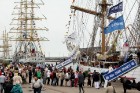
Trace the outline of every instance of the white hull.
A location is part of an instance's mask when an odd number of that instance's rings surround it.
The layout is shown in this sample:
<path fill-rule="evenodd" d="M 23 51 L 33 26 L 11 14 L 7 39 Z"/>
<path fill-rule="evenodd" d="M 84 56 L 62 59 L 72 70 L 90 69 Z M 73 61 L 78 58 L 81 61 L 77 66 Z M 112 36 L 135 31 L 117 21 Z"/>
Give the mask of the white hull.
<path fill-rule="evenodd" d="M 16 62 L 28 63 L 26 62 L 35 63 L 40 63 L 45 62 L 45 57 L 41 52 L 37 51 L 35 53 L 31 53 L 31 52 L 24 54 L 26 53 L 20 52 L 16 53 L 16 57 L 15 55 L 13 61 Z"/>

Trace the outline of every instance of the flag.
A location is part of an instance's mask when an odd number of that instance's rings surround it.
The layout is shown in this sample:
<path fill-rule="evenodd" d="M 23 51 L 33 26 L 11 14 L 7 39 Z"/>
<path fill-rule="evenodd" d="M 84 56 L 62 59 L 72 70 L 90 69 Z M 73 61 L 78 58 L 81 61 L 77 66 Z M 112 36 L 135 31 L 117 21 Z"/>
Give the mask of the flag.
<path fill-rule="evenodd" d="M 30 52 L 35 53 L 35 49 L 31 49 L 33 50 Z"/>
<path fill-rule="evenodd" d="M 109 9 L 109 14 L 107 15 L 113 14 L 111 13 L 115 13 L 123 11 L 123 2 L 120 2 L 120 3 L 114 6 Z"/>
<path fill-rule="evenodd" d="M 128 41 L 126 41 L 123 45 L 123 47 L 129 47 Z"/>
<path fill-rule="evenodd" d="M 78 36 L 76 32 L 73 32 L 73 33 L 68 36 L 67 36 L 65 41 L 70 41 L 71 42 L 78 43 L 77 39 L 78 37 L 76 36 Z"/>
<path fill-rule="evenodd" d="M 107 26 L 104 30 L 104 33 L 107 34 L 113 32 L 115 30 L 120 30 L 125 28 L 125 24 L 124 21 L 123 16 L 121 16 L 111 22 L 108 27 Z"/>

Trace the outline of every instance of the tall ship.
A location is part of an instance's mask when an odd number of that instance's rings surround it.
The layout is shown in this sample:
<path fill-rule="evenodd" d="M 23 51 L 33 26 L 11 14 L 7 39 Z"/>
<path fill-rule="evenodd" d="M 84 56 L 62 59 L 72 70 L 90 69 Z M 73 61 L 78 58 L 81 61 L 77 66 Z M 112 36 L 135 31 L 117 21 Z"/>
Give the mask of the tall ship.
<path fill-rule="evenodd" d="M 40 18 L 40 16 L 41 14 L 39 10 L 41 5 L 44 5 L 44 2 L 41 0 L 20 0 L 19 2 L 15 2 L 16 6 L 14 8 L 14 13 L 13 11 L 12 15 L 15 16 L 10 24 L 12 27 L 9 32 L 11 36 L 10 40 L 14 43 L 16 42 L 15 51 L 13 57 L 13 62 L 19 62 L 28 63 L 26 62 L 33 63 L 38 63 L 45 62 L 45 55 L 42 50 L 40 42 L 43 41 L 47 41 L 49 40 L 45 37 L 40 37 L 42 36 L 38 35 L 44 31 L 48 31 L 48 28 L 44 27 L 40 27 L 43 25 L 40 23 L 40 21 L 44 23 L 43 24 L 45 24 L 46 18 L 43 14 Z"/>
<path fill-rule="evenodd" d="M 138 49 L 139 51 L 139 32 L 138 34 L 139 28 L 139 21 L 138 23 L 139 17 L 139 2 L 137 1 L 130 2 L 125 0 L 85 0 L 87 1 L 81 0 L 73 0 L 71 7 L 70 20 L 66 26 L 68 29 L 66 39 L 66 43 L 68 50 L 72 49 L 72 47 L 75 43 L 76 42 L 78 44 L 80 53 L 82 58 L 84 59 L 86 58 L 91 64 L 92 62 L 96 63 L 95 61 L 104 61 L 117 63 L 120 59 L 118 58 L 124 57 L 126 53 L 126 52 L 130 52 L 134 54 Z M 113 27 L 109 26 L 114 22 L 119 19 L 120 18 L 124 21 L 122 22 L 123 26 L 121 30 L 118 26 L 118 29 L 113 28 L 117 25 L 116 23 Z"/>
<path fill-rule="evenodd" d="M 136 60 L 136 64 L 140 62 L 139 57 L 140 49 L 139 51 L 140 46 L 139 39 L 140 33 L 139 35 L 140 22 L 139 24 L 140 14 L 140 2 L 136 0 L 132 1 L 124 0 L 71 0 L 73 1 L 70 8 L 71 12 L 69 17 L 70 19 L 67 25 L 66 26 L 68 30 L 66 33 L 66 37 L 65 41 L 67 48 L 70 53 L 70 54 L 69 58 L 65 61 L 61 63 L 56 66 L 57 68 L 61 68 L 68 65 L 69 64 L 74 67 L 73 64 L 74 62 L 78 64 L 84 71 L 89 69 L 93 72 L 95 70 L 101 73 L 102 72 L 108 71 L 109 66 L 120 66 L 126 63 L 125 58 L 132 57 Z M 118 77 L 124 75 L 130 77 L 136 78 L 137 83 L 140 79 L 139 74 L 140 68 L 138 64 L 137 66 L 133 68 L 134 70 L 130 69 L 120 75 L 118 75 Z M 132 65 L 134 65 L 133 62 Z"/>
<path fill-rule="evenodd" d="M 6 62 L 11 62 L 12 60 L 10 55 L 11 47 L 12 47 L 9 42 L 10 39 L 7 32 L 5 31 L 7 30 L 4 30 L 2 36 L 0 38 L 1 42 L 2 40 L 2 45 L 0 45 L 0 50 L 1 54 L 2 54 L 0 58 L 1 62 L 1 63 Z"/>

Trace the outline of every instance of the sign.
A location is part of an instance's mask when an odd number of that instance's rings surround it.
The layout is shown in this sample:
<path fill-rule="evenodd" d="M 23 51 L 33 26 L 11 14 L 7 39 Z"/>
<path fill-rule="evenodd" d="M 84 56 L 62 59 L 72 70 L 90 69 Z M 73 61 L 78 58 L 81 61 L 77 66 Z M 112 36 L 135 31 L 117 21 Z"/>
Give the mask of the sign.
<path fill-rule="evenodd" d="M 111 80 L 115 79 L 120 76 L 124 74 L 129 71 L 130 71 L 138 66 L 136 61 L 134 60 L 132 60 L 124 64 L 118 68 L 109 73 L 108 73 L 103 76 L 105 80 L 111 81 Z"/>
<path fill-rule="evenodd" d="M 59 69 L 73 62 L 73 58 L 75 57 L 76 53 L 75 51 L 74 54 L 69 57 L 66 61 L 62 62 L 57 65 L 56 66 L 57 69 Z"/>
<path fill-rule="evenodd" d="M 109 14 L 107 15 L 113 14 L 111 13 L 115 13 L 123 11 L 123 2 L 120 2 L 120 3 L 114 6 L 109 9 Z"/>
<path fill-rule="evenodd" d="M 125 28 L 125 23 L 124 22 L 123 15 L 119 17 L 118 18 L 113 20 L 109 25 L 107 25 L 109 26 L 104 29 L 104 33 L 107 34 L 112 32 L 116 30 L 120 30 Z"/>

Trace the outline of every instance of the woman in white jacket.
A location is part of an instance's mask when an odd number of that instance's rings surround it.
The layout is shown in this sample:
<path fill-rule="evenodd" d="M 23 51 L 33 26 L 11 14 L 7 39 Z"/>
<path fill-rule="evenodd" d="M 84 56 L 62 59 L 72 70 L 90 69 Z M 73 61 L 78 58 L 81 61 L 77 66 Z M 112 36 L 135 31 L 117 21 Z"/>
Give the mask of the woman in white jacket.
<path fill-rule="evenodd" d="M 22 84 L 22 80 L 21 76 L 18 75 L 18 73 L 14 73 L 13 81 L 13 85 L 20 84 L 21 85 Z"/>

